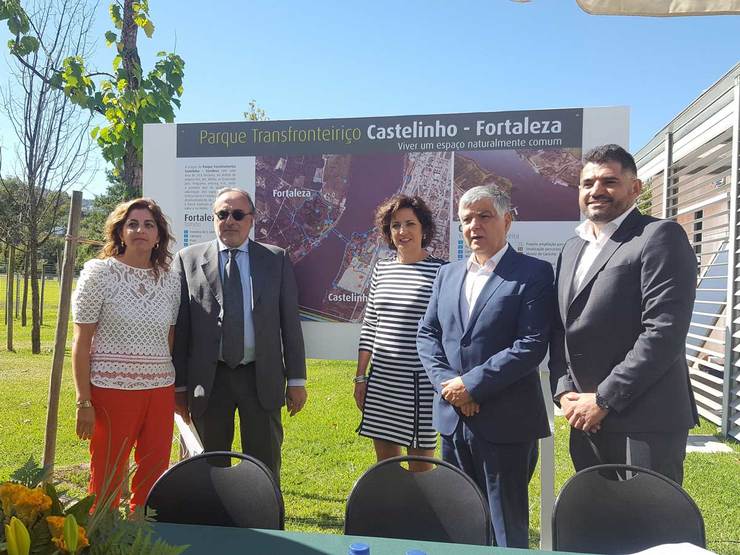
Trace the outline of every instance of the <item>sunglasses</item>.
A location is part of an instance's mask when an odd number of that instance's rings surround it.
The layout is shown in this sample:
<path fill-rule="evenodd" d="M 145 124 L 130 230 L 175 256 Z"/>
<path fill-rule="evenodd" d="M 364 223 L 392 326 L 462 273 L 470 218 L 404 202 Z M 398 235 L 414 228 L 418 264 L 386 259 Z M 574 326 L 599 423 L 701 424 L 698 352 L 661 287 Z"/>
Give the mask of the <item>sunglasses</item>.
<path fill-rule="evenodd" d="M 215 212 L 215 216 L 221 221 L 226 220 L 231 215 L 235 221 L 239 221 L 243 220 L 247 216 L 253 214 L 252 212 L 245 212 L 241 210 L 237 209 L 232 211 L 226 210 L 222 210 Z"/>

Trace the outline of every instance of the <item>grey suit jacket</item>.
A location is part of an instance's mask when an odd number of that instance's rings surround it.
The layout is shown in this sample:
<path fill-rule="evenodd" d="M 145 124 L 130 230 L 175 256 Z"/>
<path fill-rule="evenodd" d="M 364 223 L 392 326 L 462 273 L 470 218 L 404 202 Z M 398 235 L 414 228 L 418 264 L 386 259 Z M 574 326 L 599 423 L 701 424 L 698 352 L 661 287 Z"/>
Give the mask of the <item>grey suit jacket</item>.
<path fill-rule="evenodd" d="M 551 386 L 555 397 L 568 391 L 599 392 L 612 409 L 602 423 L 603 431 L 638 432 L 675 431 L 692 427 L 698 420 L 685 354 L 685 344 L 695 297 L 697 264 L 695 255 L 681 226 L 674 222 L 645 216 L 634 210 L 611 237 L 587 273 L 579 290 L 572 293 L 571 288 L 579 255 L 587 243 L 576 236 L 566 243 L 559 258 L 556 279 L 558 306 L 551 337 L 550 354 Z"/>
<path fill-rule="evenodd" d="M 298 310 L 297 288 L 291 263 L 286 251 L 274 246 L 250 241 L 248 246 L 252 284 L 252 310 L 255 328 L 256 381 L 260 404 L 267 410 L 277 409 L 285 403 L 286 379 L 306 378 L 305 352 Z M 173 360 L 176 372 L 176 386 L 187 386 L 190 412 L 196 417 L 202 414 L 206 407 L 211 393 L 218 360 L 222 326 L 229 323 L 222 321 L 222 286 L 220 277 L 217 240 L 186 247 L 176 255 L 173 267 L 179 270 L 181 278 L 181 302 L 176 331 Z M 198 385 L 202 386 L 205 395 L 194 398 L 194 391 Z"/>

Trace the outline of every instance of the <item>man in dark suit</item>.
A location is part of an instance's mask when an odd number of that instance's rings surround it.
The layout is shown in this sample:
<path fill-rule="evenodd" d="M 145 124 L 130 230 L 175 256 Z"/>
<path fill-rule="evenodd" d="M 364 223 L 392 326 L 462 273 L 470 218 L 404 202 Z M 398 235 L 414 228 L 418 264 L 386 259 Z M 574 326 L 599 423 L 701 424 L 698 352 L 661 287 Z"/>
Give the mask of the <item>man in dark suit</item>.
<path fill-rule="evenodd" d="M 554 397 L 571 425 L 570 452 L 576 471 L 601 463 L 627 463 L 652 469 L 681 484 L 688 430 L 699 421 L 690 384 L 684 346 L 695 296 L 697 261 L 684 231 L 678 223 L 642 215 L 634 205 L 642 189 L 633 157 L 618 145 L 604 145 L 586 153 L 579 191 L 579 205 L 586 220 L 576 229 L 578 236 L 567 241 L 559 258 L 557 276 L 558 308 L 553 328 L 550 352 L 551 385 Z"/>
<path fill-rule="evenodd" d="M 307 398 L 305 387 L 306 375 L 304 346 L 298 311 L 297 289 L 291 263 L 285 250 L 249 240 L 249 235 L 254 219 L 254 205 L 248 193 L 239 189 L 227 188 L 219 191 L 213 206 L 216 240 L 187 247 L 177 254 L 173 266 L 180 272 L 182 297 L 177 325 L 173 360 L 176 371 L 176 407 L 186 419 L 190 414 L 206 451 L 232 450 L 235 411 L 239 410 L 242 450 L 265 463 L 279 481 L 282 439 L 281 408 L 285 403 L 291 416 L 301 410 Z"/>
<path fill-rule="evenodd" d="M 486 494 L 491 511 L 495 542 L 501 546 L 528 548 L 528 484 L 536 465 L 538 454 L 537 440 L 550 434 L 537 367 L 546 354 L 554 296 L 552 267 L 548 263 L 516 252 L 505 240 L 511 221 L 509 199 L 494 187 L 480 186 L 469 190 L 460 199 L 459 212 L 464 238 L 472 251 L 470 259 L 441 267 L 436 278 L 431 299 L 418 331 L 417 346 L 420 358 L 434 387 L 433 423 L 441 434 L 443 458 L 465 471 Z"/>

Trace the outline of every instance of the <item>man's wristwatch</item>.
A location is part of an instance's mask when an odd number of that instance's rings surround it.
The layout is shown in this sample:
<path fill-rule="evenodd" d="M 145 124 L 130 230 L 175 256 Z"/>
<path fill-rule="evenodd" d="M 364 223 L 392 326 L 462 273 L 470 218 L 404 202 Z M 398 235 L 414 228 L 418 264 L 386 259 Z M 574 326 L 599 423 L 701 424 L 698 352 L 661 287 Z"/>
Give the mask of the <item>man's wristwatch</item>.
<path fill-rule="evenodd" d="M 78 400 L 76 403 L 76 407 L 79 409 L 86 408 L 92 408 L 93 406 L 91 400 Z"/>
<path fill-rule="evenodd" d="M 599 392 L 596 392 L 595 397 L 595 402 L 598 407 L 604 410 L 610 410 L 611 408 L 605 398 L 602 397 Z"/>
<path fill-rule="evenodd" d="M 368 381 L 368 377 L 365 375 L 357 375 L 359 376 L 355 376 L 352 381 L 356 384 L 359 383 L 363 383 Z"/>

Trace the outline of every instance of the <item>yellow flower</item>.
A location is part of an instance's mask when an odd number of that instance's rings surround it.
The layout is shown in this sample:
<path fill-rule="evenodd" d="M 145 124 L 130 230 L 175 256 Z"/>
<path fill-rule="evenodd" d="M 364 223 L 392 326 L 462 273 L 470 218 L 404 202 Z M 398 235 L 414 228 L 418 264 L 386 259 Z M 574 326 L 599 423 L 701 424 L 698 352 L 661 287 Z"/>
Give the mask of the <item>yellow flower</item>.
<path fill-rule="evenodd" d="M 52 502 L 50 497 L 44 493 L 40 487 L 30 489 L 22 485 L 8 482 L 0 484 L 0 500 L 5 515 L 16 515 L 28 528 L 34 525 L 39 515 L 48 512 L 51 508 Z"/>
<path fill-rule="evenodd" d="M 15 484 L 11 482 L 6 482 L 0 485 L 0 502 L 2 502 L 3 512 L 6 516 L 15 515 L 28 527 L 33 526 L 40 515 L 51 511 L 51 499 L 40 487 L 36 488 L 30 489 L 20 484 Z"/>
<path fill-rule="evenodd" d="M 52 541 L 57 548 L 68 553 L 70 552 L 64 539 L 64 529 L 65 517 L 55 516 L 48 516 L 46 519 L 52 537 Z M 77 551 L 81 550 L 90 544 L 83 527 L 78 525 L 77 530 Z"/>
<path fill-rule="evenodd" d="M 10 482 L 7 482 L 0 484 L 0 500 L 4 514 L 11 514 L 15 499 L 23 489 L 28 489 L 24 486 Z"/>

